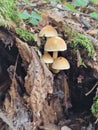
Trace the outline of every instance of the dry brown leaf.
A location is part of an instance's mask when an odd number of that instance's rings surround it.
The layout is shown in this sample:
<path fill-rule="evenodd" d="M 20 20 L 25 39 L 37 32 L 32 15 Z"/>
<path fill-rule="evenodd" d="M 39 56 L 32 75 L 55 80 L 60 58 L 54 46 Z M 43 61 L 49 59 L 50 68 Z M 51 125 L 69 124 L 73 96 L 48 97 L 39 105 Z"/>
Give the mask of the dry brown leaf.
<path fill-rule="evenodd" d="M 52 10 L 50 10 L 49 13 L 49 18 L 53 19 L 54 20 L 59 23 L 60 22 L 64 23 L 62 22 L 64 22 L 63 14 L 58 11 Z"/>
<path fill-rule="evenodd" d="M 64 4 L 68 1 L 65 0 L 60 1 L 63 3 L 61 4 Z"/>
<path fill-rule="evenodd" d="M 48 24 L 49 23 L 48 20 L 48 12 L 45 12 L 41 14 L 42 18 L 43 19 L 39 21 L 39 25 L 43 27 L 44 26 Z"/>
<path fill-rule="evenodd" d="M 98 35 L 98 29 L 95 29 L 91 30 L 87 30 L 86 33 L 91 35 L 95 37 L 96 36 Z"/>

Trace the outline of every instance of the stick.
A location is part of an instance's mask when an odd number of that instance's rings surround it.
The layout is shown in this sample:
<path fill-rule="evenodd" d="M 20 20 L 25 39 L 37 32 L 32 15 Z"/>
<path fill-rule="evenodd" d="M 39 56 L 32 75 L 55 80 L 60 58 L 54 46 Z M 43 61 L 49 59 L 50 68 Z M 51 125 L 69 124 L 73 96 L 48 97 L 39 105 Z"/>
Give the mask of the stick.
<path fill-rule="evenodd" d="M 87 96 L 95 89 L 98 84 L 98 82 L 96 82 L 96 83 L 90 91 L 85 94 Z"/>

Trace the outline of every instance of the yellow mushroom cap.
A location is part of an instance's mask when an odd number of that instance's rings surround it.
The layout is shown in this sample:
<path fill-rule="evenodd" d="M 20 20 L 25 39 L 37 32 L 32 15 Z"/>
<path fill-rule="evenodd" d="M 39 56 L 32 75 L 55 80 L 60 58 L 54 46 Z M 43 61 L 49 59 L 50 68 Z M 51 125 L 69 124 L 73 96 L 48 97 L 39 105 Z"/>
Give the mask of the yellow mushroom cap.
<path fill-rule="evenodd" d="M 70 68 L 70 65 L 67 59 L 63 57 L 59 57 L 55 59 L 52 65 L 52 68 L 58 70 L 65 70 Z"/>
<path fill-rule="evenodd" d="M 46 25 L 46 26 L 42 28 L 42 29 L 39 33 L 40 38 L 41 37 L 46 36 L 44 37 L 49 37 L 58 36 L 58 34 L 56 30 L 55 31 L 55 27 L 54 29 L 51 25 Z"/>
<path fill-rule="evenodd" d="M 57 36 L 55 37 L 54 37 L 47 39 L 44 49 L 44 50 L 49 52 L 54 51 L 62 51 L 67 50 L 67 46 L 64 40 L 61 38 Z"/>
<path fill-rule="evenodd" d="M 42 57 L 43 61 L 46 63 L 53 63 L 53 59 L 49 53 L 45 53 Z"/>

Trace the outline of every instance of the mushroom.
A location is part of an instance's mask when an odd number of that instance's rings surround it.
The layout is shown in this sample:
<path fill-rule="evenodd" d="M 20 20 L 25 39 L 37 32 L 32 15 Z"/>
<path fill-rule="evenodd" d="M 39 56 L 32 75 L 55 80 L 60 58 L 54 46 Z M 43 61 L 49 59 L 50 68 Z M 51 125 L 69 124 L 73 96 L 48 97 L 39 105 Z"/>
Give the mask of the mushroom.
<path fill-rule="evenodd" d="M 47 39 L 46 43 L 44 47 L 44 50 L 49 52 L 53 52 L 53 57 L 54 59 L 58 57 L 58 51 L 62 51 L 67 50 L 67 46 L 64 40 L 61 38 L 57 36 L 55 37 L 54 37 Z"/>
<path fill-rule="evenodd" d="M 49 69 L 49 64 L 53 63 L 53 57 L 51 57 L 51 56 L 47 51 L 46 54 L 45 52 L 43 56 L 42 54 L 42 59 L 46 64 Z"/>
<path fill-rule="evenodd" d="M 59 57 L 55 59 L 52 65 L 52 69 L 54 70 L 51 70 L 55 73 L 57 73 L 61 70 L 66 70 L 70 68 L 70 65 L 67 59 L 63 57 Z"/>
<path fill-rule="evenodd" d="M 55 27 L 54 29 L 51 25 L 46 25 L 46 26 L 42 28 L 42 29 L 39 33 L 40 38 L 41 37 L 46 36 L 44 37 L 49 37 L 58 36 L 58 34 L 56 30 L 55 31 Z"/>

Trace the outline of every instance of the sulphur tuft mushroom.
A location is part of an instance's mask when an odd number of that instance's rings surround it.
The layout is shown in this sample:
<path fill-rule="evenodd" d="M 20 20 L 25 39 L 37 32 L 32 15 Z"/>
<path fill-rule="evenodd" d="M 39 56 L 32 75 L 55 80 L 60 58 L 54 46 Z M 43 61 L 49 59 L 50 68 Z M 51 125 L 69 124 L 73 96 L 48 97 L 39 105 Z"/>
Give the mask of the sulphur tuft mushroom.
<path fill-rule="evenodd" d="M 49 66 L 52 62 L 53 64 L 53 57 L 51 57 L 51 56 L 47 51 L 43 56 L 42 54 L 42 59 L 44 62 L 44 64 L 45 62 L 48 68 L 49 68 Z"/>
<path fill-rule="evenodd" d="M 47 26 L 43 27 L 39 33 L 40 38 L 41 37 L 46 36 L 44 37 L 49 37 L 58 36 L 58 34 L 54 27 L 53 27 L 50 25 L 45 25 Z"/>
<path fill-rule="evenodd" d="M 57 73 L 61 70 L 66 70 L 70 68 L 70 65 L 67 59 L 63 57 L 59 57 L 55 59 L 52 65 L 52 69 L 54 70 L 51 70 L 55 73 Z"/>
<path fill-rule="evenodd" d="M 67 50 L 67 46 L 64 40 L 60 37 L 56 36 L 57 37 L 54 37 L 47 39 L 46 43 L 44 47 L 44 50 L 49 52 L 53 52 L 53 57 L 54 59 L 58 57 L 58 51 L 62 51 Z"/>

